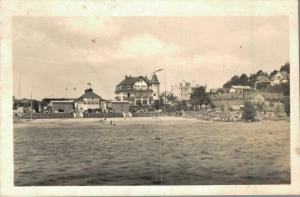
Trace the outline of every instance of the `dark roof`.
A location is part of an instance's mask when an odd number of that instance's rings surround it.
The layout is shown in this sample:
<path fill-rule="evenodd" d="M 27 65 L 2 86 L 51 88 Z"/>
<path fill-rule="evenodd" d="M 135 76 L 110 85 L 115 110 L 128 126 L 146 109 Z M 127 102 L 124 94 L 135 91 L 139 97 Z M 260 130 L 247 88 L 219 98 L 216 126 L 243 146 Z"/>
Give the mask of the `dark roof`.
<path fill-rule="evenodd" d="M 142 79 L 147 83 L 149 84 L 153 83 L 147 78 L 142 76 L 134 77 L 129 76 L 125 76 L 125 79 L 118 84 L 119 85 L 130 85 L 134 84 L 137 80 Z"/>
<path fill-rule="evenodd" d="M 93 89 L 89 88 L 90 89 L 86 89 L 84 94 L 77 99 L 90 98 L 100 98 L 101 100 L 101 97 L 93 92 Z"/>
<path fill-rule="evenodd" d="M 43 101 L 60 101 L 69 100 L 73 100 L 76 98 L 44 98 Z"/>
<path fill-rule="evenodd" d="M 155 74 L 152 76 L 151 83 L 154 84 L 160 84 L 156 75 Z"/>
<path fill-rule="evenodd" d="M 25 98 L 18 100 L 18 102 L 22 103 L 26 103 L 31 102 L 31 100 L 26 98 Z"/>
<path fill-rule="evenodd" d="M 119 85 L 130 85 L 137 81 L 138 77 L 125 76 L 125 79 L 118 84 Z"/>
<path fill-rule="evenodd" d="M 281 73 L 282 79 L 283 79 L 287 80 L 289 76 L 289 72 L 288 74 L 286 71 L 283 71 L 279 72 L 272 76 L 271 80 L 274 80 L 276 75 L 279 73 L 280 75 Z"/>
<path fill-rule="evenodd" d="M 282 74 L 283 78 L 284 79 L 288 79 L 289 75 L 289 73 L 285 71 L 281 71 L 280 73 Z"/>
<path fill-rule="evenodd" d="M 257 82 L 270 82 L 269 78 L 266 76 L 262 75 L 257 78 Z"/>

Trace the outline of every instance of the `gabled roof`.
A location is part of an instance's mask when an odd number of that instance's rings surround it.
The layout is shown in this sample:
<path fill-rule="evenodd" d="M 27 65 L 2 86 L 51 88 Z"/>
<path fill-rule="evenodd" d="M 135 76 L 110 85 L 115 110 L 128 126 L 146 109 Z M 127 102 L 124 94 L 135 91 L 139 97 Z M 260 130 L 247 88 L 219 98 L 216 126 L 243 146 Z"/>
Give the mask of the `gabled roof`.
<path fill-rule="evenodd" d="M 160 84 L 156 75 L 155 74 L 152 76 L 151 83 L 154 84 Z"/>
<path fill-rule="evenodd" d="M 232 88 L 237 89 L 251 89 L 251 87 L 249 86 L 236 85 L 232 85 Z"/>
<path fill-rule="evenodd" d="M 143 79 L 146 83 L 151 84 L 151 81 L 145 77 L 141 76 L 136 77 L 126 76 L 124 77 L 126 78 L 117 85 L 131 85 L 133 84 L 140 79 Z"/>
<path fill-rule="evenodd" d="M 257 82 L 270 82 L 269 78 L 266 76 L 262 75 L 258 77 L 257 78 Z"/>
<path fill-rule="evenodd" d="M 285 71 L 281 71 L 280 73 L 282 74 L 284 80 L 285 78 L 287 80 L 289 76 L 289 73 Z"/>
<path fill-rule="evenodd" d="M 272 76 L 271 80 L 274 80 L 276 75 L 280 74 L 281 75 L 283 80 L 287 80 L 289 76 L 289 75 L 290 74 L 285 71 L 281 71 Z"/>
<path fill-rule="evenodd" d="M 78 99 L 89 98 L 100 98 L 101 100 L 101 97 L 93 92 L 93 89 L 89 88 L 90 89 L 86 89 L 84 94 L 79 97 Z"/>

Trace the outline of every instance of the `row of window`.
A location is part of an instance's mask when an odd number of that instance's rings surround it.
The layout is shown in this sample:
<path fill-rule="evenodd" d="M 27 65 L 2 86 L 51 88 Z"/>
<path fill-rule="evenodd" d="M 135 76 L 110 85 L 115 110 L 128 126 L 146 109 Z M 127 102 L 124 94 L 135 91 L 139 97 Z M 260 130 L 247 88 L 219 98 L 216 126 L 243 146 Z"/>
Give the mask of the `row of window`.
<path fill-rule="evenodd" d="M 85 101 L 84 103 L 85 105 L 88 104 L 99 104 L 99 101 Z"/>

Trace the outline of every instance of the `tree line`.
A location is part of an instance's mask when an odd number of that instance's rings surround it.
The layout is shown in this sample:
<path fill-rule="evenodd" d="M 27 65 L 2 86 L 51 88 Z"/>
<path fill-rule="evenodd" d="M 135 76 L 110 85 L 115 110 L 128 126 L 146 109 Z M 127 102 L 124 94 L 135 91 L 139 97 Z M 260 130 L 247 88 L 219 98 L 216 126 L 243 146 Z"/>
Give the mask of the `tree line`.
<path fill-rule="evenodd" d="M 230 80 L 223 84 L 223 88 L 226 89 L 230 89 L 232 85 L 238 85 L 249 86 L 253 88 L 255 87 L 255 83 L 257 80 L 259 76 L 265 76 L 270 79 L 276 74 L 279 72 L 285 71 L 288 73 L 290 73 L 290 64 L 291 63 L 287 62 L 285 64 L 281 66 L 279 70 L 276 69 L 269 73 L 265 72 L 262 70 L 260 70 L 255 73 L 253 73 L 248 76 L 248 75 L 244 73 L 239 76 L 238 75 L 234 75 Z"/>

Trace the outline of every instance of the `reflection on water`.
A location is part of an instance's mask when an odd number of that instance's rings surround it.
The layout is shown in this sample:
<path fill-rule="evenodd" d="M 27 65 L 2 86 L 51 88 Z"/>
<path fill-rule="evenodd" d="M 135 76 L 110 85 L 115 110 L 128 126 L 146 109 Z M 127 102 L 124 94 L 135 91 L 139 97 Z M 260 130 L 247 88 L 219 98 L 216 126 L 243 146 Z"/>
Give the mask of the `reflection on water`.
<path fill-rule="evenodd" d="M 14 147 L 15 185 L 161 185 L 190 185 L 213 184 L 277 184 L 290 182 L 289 149 L 289 122 L 242 123 L 220 123 L 164 121 L 147 121 L 138 124 L 124 121 L 119 123 L 114 127 L 95 122 L 46 122 L 16 124 L 14 131 Z"/>

